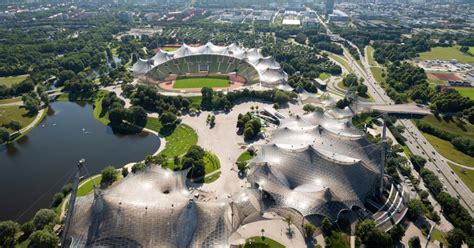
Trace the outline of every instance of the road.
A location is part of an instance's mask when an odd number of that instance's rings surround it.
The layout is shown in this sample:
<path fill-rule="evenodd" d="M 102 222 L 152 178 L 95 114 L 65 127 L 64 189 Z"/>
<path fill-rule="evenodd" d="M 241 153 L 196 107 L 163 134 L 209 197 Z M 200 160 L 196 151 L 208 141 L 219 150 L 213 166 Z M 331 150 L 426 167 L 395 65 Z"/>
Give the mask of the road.
<path fill-rule="evenodd" d="M 405 127 L 406 131 L 402 134 L 406 140 L 406 144 L 412 153 L 424 157 L 428 161 L 425 166 L 427 168 L 437 174 L 444 185 L 447 192 L 453 196 L 459 198 L 461 203 L 467 208 L 471 215 L 474 215 L 474 195 L 472 192 L 464 183 L 451 169 L 447 162 L 434 148 L 426 139 L 411 120 L 400 119 L 394 124 L 399 124 Z M 345 50 L 344 52 L 344 56 L 351 66 L 358 77 L 364 78 L 364 83 L 369 87 L 369 92 L 377 103 L 394 104 L 394 101 L 388 96 L 386 94 L 384 90 L 375 80 L 374 76 L 372 75 L 368 61 L 361 56 L 361 60 L 364 68 L 360 68 L 352 56 Z M 318 16 L 322 24 L 326 27 L 328 34 L 334 36 L 325 23 L 321 21 L 321 18 Z M 360 55 L 360 50 L 356 47 L 359 53 Z M 340 36 L 339 39 L 344 40 Z M 353 45 L 350 41 L 349 44 Z"/>

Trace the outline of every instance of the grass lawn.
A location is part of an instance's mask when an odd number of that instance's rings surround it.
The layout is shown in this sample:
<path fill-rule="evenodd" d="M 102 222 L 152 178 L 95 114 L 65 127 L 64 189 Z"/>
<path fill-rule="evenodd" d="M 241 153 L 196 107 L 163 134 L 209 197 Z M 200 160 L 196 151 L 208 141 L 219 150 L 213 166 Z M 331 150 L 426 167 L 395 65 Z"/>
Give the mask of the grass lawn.
<path fill-rule="evenodd" d="M 102 109 L 102 100 L 104 97 L 106 93 L 107 92 L 102 90 L 97 92 L 95 98 L 94 103 L 94 107 L 93 114 L 96 119 L 101 123 L 104 125 L 108 125 L 110 121 L 109 121 L 108 117 L 108 113 L 104 113 L 104 112 Z"/>
<path fill-rule="evenodd" d="M 467 123 L 462 123 L 456 120 L 451 120 L 447 121 L 441 118 L 439 119 L 432 115 L 428 115 L 419 120 L 422 122 L 424 122 L 434 127 L 453 134 L 461 136 L 465 136 L 474 139 L 474 125 Z"/>
<path fill-rule="evenodd" d="M 164 50 L 162 51 L 171 52 L 176 50 L 179 48 L 169 47 L 164 47 L 160 49 Z"/>
<path fill-rule="evenodd" d="M 241 162 L 246 161 L 247 161 L 253 158 L 253 156 L 247 151 L 244 152 L 238 157 L 237 161 Z"/>
<path fill-rule="evenodd" d="M 198 137 L 195 131 L 190 127 L 184 124 L 179 124 L 176 128 L 170 135 L 165 136 L 166 142 L 165 149 L 160 153 L 171 159 L 175 156 L 180 156 L 186 153 L 191 146 L 197 144 Z"/>
<path fill-rule="evenodd" d="M 189 100 L 191 100 L 191 104 L 189 108 L 192 108 L 199 109 L 202 101 L 202 96 L 191 96 L 193 97 L 188 97 Z"/>
<path fill-rule="evenodd" d="M 221 171 L 217 172 L 211 175 L 204 178 L 204 183 L 211 183 L 217 180 L 220 176 L 221 172 L 219 172 Z"/>
<path fill-rule="evenodd" d="M 459 51 L 460 46 L 453 46 L 451 47 L 437 47 L 433 48 L 428 52 L 426 52 L 420 53 L 418 58 L 416 59 L 425 60 L 448 60 L 455 59 L 462 63 L 467 63 L 473 65 L 474 65 L 474 56 L 466 55 Z"/>
<path fill-rule="evenodd" d="M 448 243 L 445 237 L 445 234 L 444 234 L 440 231 L 438 229 L 434 229 L 432 233 L 431 239 L 434 240 L 436 240 L 444 244 L 445 245 L 449 244 Z"/>
<path fill-rule="evenodd" d="M 473 100 L 474 100 L 474 87 L 456 87 L 455 89 L 463 96 L 468 97 Z"/>
<path fill-rule="evenodd" d="M 474 55 L 474 46 L 470 46 L 468 52 L 469 53 L 473 55 Z"/>
<path fill-rule="evenodd" d="M 259 236 L 257 237 L 252 237 L 246 240 L 246 243 L 258 244 L 262 244 L 262 247 L 277 248 L 282 248 L 286 247 L 276 241 L 271 239 L 267 237 L 263 237 Z M 244 248 L 248 246 L 246 245 L 244 245 Z M 254 247 L 260 247 L 258 246 L 251 246 Z M 250 245 L 249 247 L 251 247 Z"/>
<path fill-rule="evenodd" d="M 15 84 L 19 83 L 25 80 L 28 76 L 27 74 L 23 75 L 16 76 L 4 77 L 0 77 L 0 85 L 4 85 L 8 87 L 10 87 Z"/>
<path fill-rule="evenodd" d="M 349 65 L 345 59 L 338 55 L 332 54 L 330 54 L 329 57 L 330 57 L 336 61 L 343 66 L 346 70 L 347 71 L 350 73 L 352 72 L 352 70 Z"/>
<path fill-rule="evenodd" d="M 173 86 L 173 88 L 194 88 L 213 87 L 227 87 L 229 86 L 229 82 L 228 78 L 212 77 L 195 77 L 191 78 L 185 78 L 177 79 Z"/>
<path fill-rule="evenodd" d="M 12 98 L 0 99 L 0 104 L 4 104 L 16 102 L 21 101 L 21 97 L 16 97 Z"/>
<path fill-rule="evenodd" d="M 322 73 L 319 75 L 319 79 L 324 80 L 329 79 L 331 75 L 332 74 L 326 73 Z"/>
<path fill-rule="evenodd" d="M 442 84 L 446 84 L 446 81 L 439 79 L 429 79 L 428 77 L 428 83 L 431 84 L 438 85 Z"/>
<path fill-rule="evenodd" d="M 472 157 L 458 150 L 448 141 L 444 140 L 432 135 L 425 133 L 423 133 L 424 136 L 439 153 L 443 156 L 450 160 L 467 166 L 474 167 L 474 157 Z"/>
<path fill-rule="evenodd" d="M 448 163 L 451 168 L 461 179 L 469 188 L 473 193 L 474 191 L 474 170 L 470 170 L 464 169 L 454 164 L 448 162 Z"/>
<path fill-rule="evenodd" d="M 98 186 L 100 186 L 101 179 L 101 175 L 99 175 L 97 176 L 83 184 L 79 187 L 78 188 L 77 192 L 77 196 L 84 196 L 89 194 L 92 193 L 94 184 L 95 185 Z"/>
<path fill-rule="evenodd" d="M 29 115 L 27 110 L 23 107 L 17 106 L 13 105 L 15 106 L 4 106 L 0 107 L 0 126 L 4 125 L 2 124 L 7 124 L 14 120 L 15 121 L 19 122 L 22 127 L 22 128 L 26 126 L 32 122 L 35 118 L 36 117 L 35 115 L 31 116 Z M 12 132 L 15 130 L 9 130 Z"/>
<path fill-rule="evenodd" d="M 205 168 L 205 174 L 208 174 L 219 169 L 220 169 L 220 162 L 217 156 L 216 155 L 209 152 L 206 152 L 203 158 L 203 160 Z"/>
<path fill-rule="evenodd" d="M 372 67 L 371 65 L 370 69 L 377 83 L 381 84 L 385 81 L 384 80 L 382 76 L 382 69 L 379 67 Z"/>
<path fill-rule="evenodd" d="M 162 125 L 159 119 L 158 118 L 148 117 L 147 118 L 147 122 L 145 126 L 145 128 L 158 132 L 159 132 L 162 126 Z"/>
<path fill-rule="evenodd" d="M 374 48 L 372 46 L 368 46 L 367 49 L 368 62 L 370 66 L 377 66 L 377 62 L 375 60 L 373 56 Z"/>

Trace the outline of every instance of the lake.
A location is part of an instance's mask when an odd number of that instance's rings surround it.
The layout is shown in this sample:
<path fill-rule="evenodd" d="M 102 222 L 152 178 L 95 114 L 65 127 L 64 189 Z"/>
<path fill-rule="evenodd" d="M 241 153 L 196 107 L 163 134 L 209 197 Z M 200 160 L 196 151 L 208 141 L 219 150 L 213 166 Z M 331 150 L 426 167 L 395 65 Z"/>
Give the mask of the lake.
<path fill-rule="evenodd" d="M 155 153 L 161 144 L 159 138 L 152 134 L 144 133 L 133 135 L 122 135 L 114 134 L 111 128 L 103 125 L 94 118 L 92 105 L 85 102 L 53 102 L 46 118 L 36 127 L 24 137 L 12 144 L 0 146 L 0 220 L 15 220 L 21 222 L 29 220 L 38 209 L 50 207 L 52 196 L 61 189 L 64 184 L 72 181 L 77 163 L 82 157 L 86 160 L 85 164 L 87 171 L 83 175 L 88 176 L 100 173 L 101 169 L 109 165 L 120 167 L 128 163 L 142 160 L 148 155 Z"/>

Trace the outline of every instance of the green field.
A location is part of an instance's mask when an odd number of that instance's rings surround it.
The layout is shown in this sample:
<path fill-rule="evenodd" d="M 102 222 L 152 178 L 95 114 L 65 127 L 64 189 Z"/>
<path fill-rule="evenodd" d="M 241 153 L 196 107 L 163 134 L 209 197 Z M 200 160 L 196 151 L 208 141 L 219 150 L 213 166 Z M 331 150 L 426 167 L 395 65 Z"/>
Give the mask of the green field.
<path fill-rule="evenodd" d="M 161 48 L 163 51 L 170 52 L 177 50 L 179 48 L 169 47 L 163 47 Z"/>
<path fill-rule="evenodd" d="M 474 65 L 474 56 L 466 55 L 459 51 L 460 46 L 454 46 L 452 47 L 436 47 L 431 49 L 431 51 L 427 52 L 420 53 L 418 58 L 416 59 L 425 60 L 448 60 L 455 59 L 462 63 L 467 63 L 473 65 Z"/>
<path fill-rule="evenodd" d="M 173 88 L 189 88 L 218 87 L 228 87 L 229 85 L 229 81 L 227 77 L 189 77 L 187 78 L 178 78 L 175 83 L 174 82 Z"/>
<path fill-rule="evenodd" d="M 336 61 L 343 66 L 346 70 L 347 71 L 350 73 L 352 72 L 352 70 L 348 63 L 347 62 L 344 58 L 338 55 L 332 54 L 330 54 L 329 57 L 330 57 Z"/>
<path fill-rule="evenodd" d="M 0 126 L 10 123 L 11 121 L 15 121 L 19 122 L 22 127 L 22 128 L 26 126 L 32 122 L 35 118 L 37 116 L 30 116 L 25 108 L 18 106 L 13 105 L 15 106 L 4 106 L 0 107 Z M 12 132 L 15 130 L 9 130 Z"/>
<path fill-rule="evenodd" d="M 221 173 L 220 171 L 218 172 L 217 172 L 211 175 L 204 178 L 204 183 L 211 183 L 218 179 Z"/>
<path fill-rule="evenodd" d="M 469 188 L 470 190 L 474 192 L 474 170 L 470 170 L 464 169 L 454 164 L 448 162 L 448 163 L 451 168 L 461 179 Z"/>
<path fill-rule="evenodd" d="M 220 169 L 220 163 L 219 159 L 216 155 L 209 152 L 206 152 L 203 158 L 203 160 L 205 168 L 205 173 L 206 175 Z"/>
<path fill-rule="evenodd" d="M 450 133 L 452 133 L 459 136 L 465 136 L 474 139 L 474 125 L 465 122 L 461 122 L 458 120 L 451 120 L 447 121 L 441 118 L 442 119 L 438 119 L 434 116 L 432 115 L 428 115 L 419 120 L 422 122 L 424 122 L 434 127 Z"/>
<path fill-rule="evenodd" d="M 22 101 L 21 98 L 22 97 L 16 97 L 12 98 L 0 99 L 0 104 L 4 104 L 11 103 L 15 102 Z"/>
<path fill-rule="evenodd" d="M 444 234 L 440 231 L 438 229 L 434 229 L 432 233 L 431 239 L 434 240 L 436 240 L 445 245 L 449 244 L 448 243 L 445 237 L 445 234 Z"/>
<path fill-rule="evenodd" d="M 94 185 L 96 186 L 100 186 L 101 179 L 101 175 L 99 175 L 89 180 L 85 183 L 80 186 L 77 191 L 77 196 L 84 196 L 90 193 L 92 193 Z"/>
<path fill-rule="evenodd" d="M 377 83 L 382 84 L 383 84 L 383 80 L 384 82 L 382 75 L 382 69 L 379 67 L 370 67 L 370 69 Z"/>
<path fill-rule="evenodd" d="M 93 114 L 96 119 L 101 123 L 104 125 L 108 125 L 110 121 L 109 121 L 108 117 L 108 113 L 104 113 L 103 109 L 102 108 L 102 100 L 106 93 L 106 91 L 98 91 L 96 94 L 94 101 L 94 107 Z"/>
<path fill-rule="evenodd" d="M 285 246 L 279 243 L 278 242 L 267 237 L 255 236 L 257 237 L 252 237 L 246 240 L 246 245 L 245 243 L 244 248 L 248 247 L 259 247 L 278 248 L 284 248 Z M 250 243 L 255 244 L 252 246 L 250 244 Z"/>
<path fill-rule="evenodd" d="M 473 100 L 474 100 L 474 87 L 456 87 L 455 89 L 463 96 L 468 97 Z"/>
<path fill-rule="evenodd" d="M 374 50 L 375 49 L 371 46 L 368 46 L 367 49 L 368 62 L 370 66 L 376 66 L 378 65 L 373 56 Z"/>
<path fill-rule="evenodd" d="M 470 54 L 474 55 L 474 46 L 470 46 L 472 47 L 469 47 L 468 53 L 470 53 Z"/>
<path fill-rule="evenodd" d="M 329 79 L 331 75 L 327 73 L 322 73 L 319 75 L 319 79 L 324 80 Z"/>
<path fill-rule="evenodd" d="M 19 83 L 25 80 L 28 76 L 29 75 L 19 75 L 19 76 L 1 77 L 0 78 L 0 85 L 4 85 L 8 87 L 10 87 L 15 84 Z"/>
<path fill-rule="evenodd" d="M 444 140 L 432 135 L 426 133 L 422 133 L 424 136 L 430 143 L 441 155 L 450 160 L 460 164 L 472 167 L 474 167 L 474 157 L 472 157 L 458 150 L 448 141 Z"/>
<path fill-rule="evenodd" d="M 151 117 L 147 117 L 147 122 L 145 126 L 145 128 L 158 132 L 160 132 L 162 125 L 159 119 Z"/>
<path fill-rule="evenodd" d="M 253 156 L 247 151 L 243 152 L 238 158 L 237 161 L 240 162 L 247 161 L 253 158 Z"/>
<path fill-rule="evenodd" d="M 184 124 L 179 124 L 176 128 L 170 135 L 165 136 L 166 142 L 165 149 L 160 153 L 171 159 L 175 156 L 180 156 L 186 153 L 191 146 L 197 144 L 198 137 L 195 131 L 190 127 Z"/>

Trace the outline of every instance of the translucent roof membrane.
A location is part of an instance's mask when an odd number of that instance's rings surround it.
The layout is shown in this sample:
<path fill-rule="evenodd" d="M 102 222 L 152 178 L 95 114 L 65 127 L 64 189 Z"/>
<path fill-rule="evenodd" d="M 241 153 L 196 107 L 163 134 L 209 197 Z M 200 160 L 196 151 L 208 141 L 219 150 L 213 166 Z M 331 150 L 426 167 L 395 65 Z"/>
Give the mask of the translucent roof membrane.
<path fill-rule="evenodd" d="M 334 119 L 322 113 L 315 112 L 304 116 L 283 119 L 279 128 L 272 132 L 270 139 L 270 144 L 261 146 L 252 162 L 254 165 L 249 175 L 249 181 L 257 184 L 272 196 L 278 207 L 283 208 L 287 207 L 295 209 L 305 216 L 315 214 L 326 216 L 335 221 L 342 210 L 348 210 L 355 206 L 363 208 L 363 204 L 366 198 L 374 194 L 380 178 L 380 146 L 370 143 L 361 132 L 353 127 L 349 119 Z"/>

